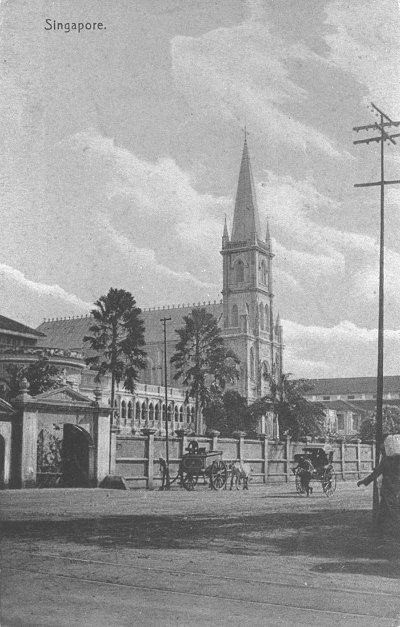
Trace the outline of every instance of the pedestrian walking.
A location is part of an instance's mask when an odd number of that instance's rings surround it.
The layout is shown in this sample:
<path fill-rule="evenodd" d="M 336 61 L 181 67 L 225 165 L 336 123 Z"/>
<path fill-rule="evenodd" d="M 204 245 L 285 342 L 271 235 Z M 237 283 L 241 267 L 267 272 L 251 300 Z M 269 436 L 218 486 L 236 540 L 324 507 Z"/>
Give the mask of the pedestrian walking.
<path fill-rule="evenodd" d="M 384 453 L 380 462 L 370 475 L 363 479 L 357 482 L 357 486 L 366 486 L 382 475 L 382 482 L 380 494 L 380 501 L 377 522 L 378 531 L 384 532 L 400 539 L 400 434 L 394 435 L 387 436 L 384 442 Z"/>

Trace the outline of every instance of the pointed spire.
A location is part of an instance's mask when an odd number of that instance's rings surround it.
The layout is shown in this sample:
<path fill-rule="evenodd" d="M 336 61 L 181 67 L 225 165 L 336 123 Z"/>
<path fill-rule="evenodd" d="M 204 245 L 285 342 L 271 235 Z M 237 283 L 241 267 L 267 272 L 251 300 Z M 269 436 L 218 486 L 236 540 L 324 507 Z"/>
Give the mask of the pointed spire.
<path fill-rule="evenodd" d="M 222 240 L 222 246 L 223 248 L 227 246 L 229 243 L 229 237 L 227 225 L 227 221 L 226 214 L 223 215 L 225 215 L 224 220 L 224 226 Z"/>
<path fill-rule="evenodd" d="M 266 239 L 266 243 L 270 252 L 272 249 L 272 245 L 270 233 L 269 223 L 269 219 L 267 216 L 267 220 Z"/>
<path fill-rule="evenodd" d="M 276 326 L 278 329 L 281 325 L 280 315 L 278 311 L 278 314 L 276 320 Z"/>
<path fill-rule="evenodd" d="M 229 236 L 227 226 L 227 221 L 226 212 L 224 215 L 224 228 L 223 235 L 224 239 L 226 237 L 229 242 Z"/>
<path fill-rule="evenodd" d="M 248 241 L 260 236 L 260 225 L 256 197 L 247 144 L 247 134 L 245 134 L 245 138 L 242 157 L 237 190 L 231 241 Z"/>

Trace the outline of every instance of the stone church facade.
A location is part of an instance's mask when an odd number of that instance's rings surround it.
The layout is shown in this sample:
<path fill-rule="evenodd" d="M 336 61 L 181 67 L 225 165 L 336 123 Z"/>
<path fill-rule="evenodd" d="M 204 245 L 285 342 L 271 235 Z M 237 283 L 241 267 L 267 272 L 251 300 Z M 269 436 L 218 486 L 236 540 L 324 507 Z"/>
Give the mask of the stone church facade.
<path fill-rule="evenodd" d="M 118 425 L 121 431 L 130 432 L 146 426 L 153 426 L 162 432 L 165 427 L 162 418 L 165 414 L 164 393 L 164 343 L 162 317 L 171 318 L 167 325 L 167 373 L 168 411 L 171 431 L 185 427 L 201 433 L 203 425 L 195 423 L 194 403 L 175 379 L 170 362 L 177 340 L 176 330 L 184 325 L 183 317 L 190 314 L 193 308 L 204 308 L 215 316 L 219 323 L 226 345 L 233 350 L 240 360 L 240 377 L 233 387 L 250 402 L 268 393 L 270 375 L 279 383 L 282 371 L 283 333 L 278 314 L 275 319 L 272 273 L 273 254 L 268 226 L 262 232 L 247 143 L 245 138 L 239 175 L 231 235 L 225 222 L 222 238 L 222 301 L 143 309 L 147 358 L 145 369 L 133 395 L 120 388 L 116 394 Z M 73 369 L 67 365 L 64 369 L 65 382 L 86 396 L 93 397 L 97 385 L 94 379 L 95 373 L 84 366 L 85 346 L 82 338 L 88 334 L 93 319 L 89 316 L 46 320 L 37 329 L 38 335 L 35 350 L 41 350 L 51 357 L 66 360 L 70 354 L 82 357 Z M 272 418 L 259 427 L 271 436 L 277 435 Z M 110 382 L 105 378 L 102 384 L 103 402 L 110 401 Z"/>

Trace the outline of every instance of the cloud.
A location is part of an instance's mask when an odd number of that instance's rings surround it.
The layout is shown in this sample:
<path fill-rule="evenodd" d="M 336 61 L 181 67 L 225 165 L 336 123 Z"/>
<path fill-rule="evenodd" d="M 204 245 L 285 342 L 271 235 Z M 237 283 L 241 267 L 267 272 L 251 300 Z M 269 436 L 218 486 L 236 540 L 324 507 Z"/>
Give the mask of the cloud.
<path fill-rule="evenodd" d="M 299 377 L 317 377 L 334 376 L 338 377 L 355 376 L 372 376 L 376 375 L 377 353 L 377 330 L 360 327 L 349 321 L 342 321 L 338 324 L 331 327 L 326 327 L 314 325 L 302 325 L 289 320 L 283 320 L 285 349 L 285 370 Z M 398 374 L 400 365 L 400 330 L 388 329 L 385 332 L 385 374 Z"/>
<path fill-rule="evenodd" d="M 74 294 L 67 291 L 60 286 L 55 284 L 51 285 L 29 279 L 22 272 L 5 264 L 0 264 L 0 286 L 2 294 L 2 314 L 34 326 L 38 324 L 41 318 L 51 315 L 56 316 L 65 315 L 66 312 L 77 314 L 87 313 L 92 307 L 91 303 L 85 301 Z"/>
<path fill-rule="evenodd" d="M 184 95 L 190 106 L 204 116 L 242 123 L 244 119 L 257 134 L 263 133 L 280 144 L 284 143 L 306 151 L 309 146 L 331 157 L 340 157 L 341 153 L 334 141 L 312 126 L 301 121 L 292 113 L 286 112 L 285 105 L 292 103 L 306 102 L 309 96 L 307 91 L 292 79 L 289 68 L 292 61 L 298 61 L 310 64 L 326 64 L 326 60 L 299 43 L 291 43 L 275 35 L 266 21 L 260 4 L 252 2 L 251 7 L 251 17 L 239 25 L 231 28 L 218 28 L 199 37 L 176 36 L 172 41 L 171 46 L 173 76 L 177 87 Z"/>
<path fill-rule="evenodd" d="M 126 287 L 137 295 L 141 294 L 146 306 L 168 301 L 190 300 L 195 290 L 198 298 L 210 300 L 217 297 L 221 285 L 215 283 L 215 264 L 220 262 L 218 253 L 222 236 L 223 216 L 231 199 L 199 193 L 193 185 L 191 173 L 184 170 L 171 158 L 161 158 L 154 162 L 141 159 L 125 148 L 117 145 L 112 138 L 103 137 L 95 128 L 75 134 L 59 144 L 58 148 L 68 160 L 73 160 L 77 173 L 74 182 L 68 178 L 61 187 L 67 189 L 72 187 L 83 201 L 94 244 L 108 259 L 107 270 L 118 270 L 123 255 L 131 285 Z M 75 210 L 77 221 L 84 219 L 79 201 Z M 58 189 L 58 197 L 64 193 Z"/>
<path fill-rule="evenodd" d="M 373 0 L 335 0 L 326 6 L 326 24 L 334 29 L 333 33 L 325 34 L 325 40 L 330 48 L 330 60 L 342 69 L 351 74 L 368 89 L 369 98 L 377 101 L 383 108 L 389 107 L 389 115 L 399 115 L 400 111 L 400 44 L 399 40 L 400 14 L 398 2 L 394 0 L 381 0 L 377 2 Z"/>

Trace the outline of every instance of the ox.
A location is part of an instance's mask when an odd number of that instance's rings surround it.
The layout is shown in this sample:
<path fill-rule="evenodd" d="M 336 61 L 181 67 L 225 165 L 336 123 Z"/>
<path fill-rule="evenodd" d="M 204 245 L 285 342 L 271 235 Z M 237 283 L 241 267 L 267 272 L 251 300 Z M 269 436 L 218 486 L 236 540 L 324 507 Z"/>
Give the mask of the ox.
<path fill-rule="evenodd" d="M 251 475 L 252 469 L 249 464 L 241 461 L 237 461 L 230 464 L 231 476 L 230 490 L 232 490 L 233 484 L 235 483 L 236 488 L 238 491 L 240 482 L 243 480 L 243 490 L 248 490 L 248 483 Z"/>

